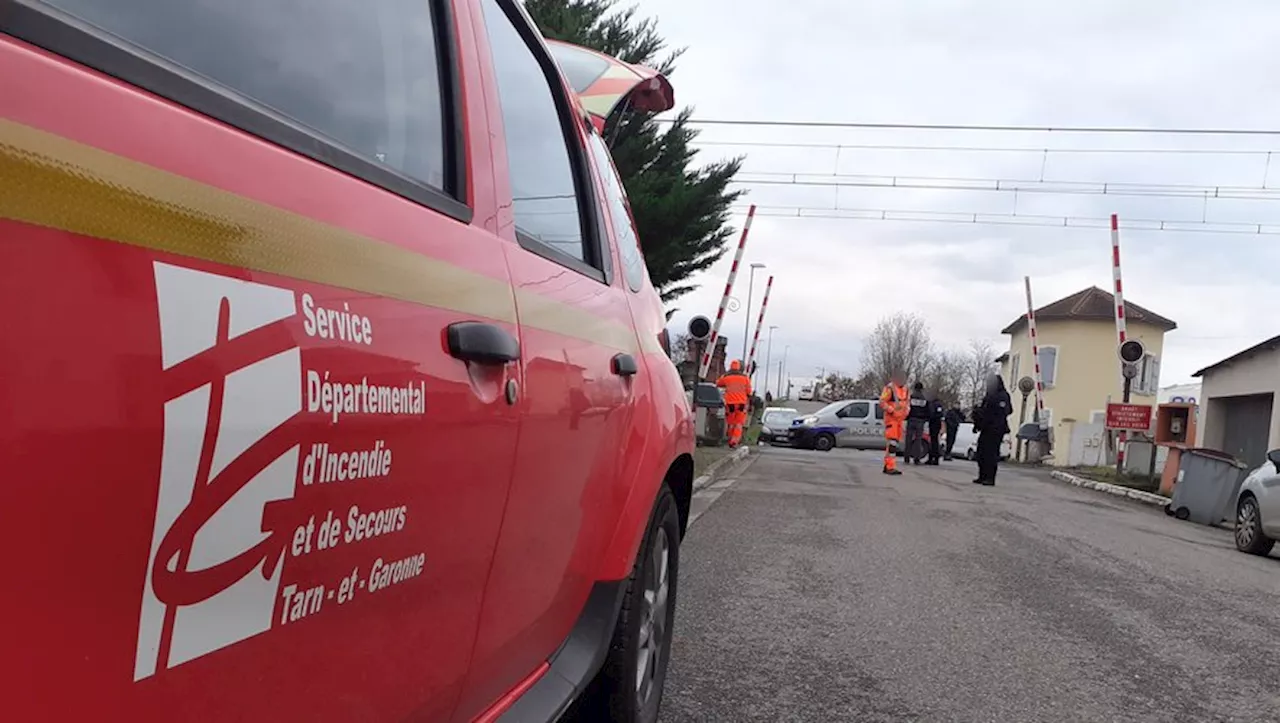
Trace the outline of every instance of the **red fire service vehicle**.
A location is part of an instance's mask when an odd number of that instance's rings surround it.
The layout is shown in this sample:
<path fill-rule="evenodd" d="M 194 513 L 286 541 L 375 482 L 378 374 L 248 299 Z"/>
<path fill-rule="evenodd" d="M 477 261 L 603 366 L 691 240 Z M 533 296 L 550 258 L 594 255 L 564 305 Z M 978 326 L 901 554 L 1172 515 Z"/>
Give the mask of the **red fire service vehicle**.
<path fill-rule="evenodd" d="M 0 0 L 0 481 L 4 640 L 4 721 L 544 721 L 568 711 L 586 721 L 656 721 L 670 649 L 681 541 L 691 495 L 693 432 L 690 410 L 668 352 L 663 309 L 646 272 L 622 188 L 592 113 L 568 87 L 549 50 L 516 0 Z M 671 92 L 650 73 L 633 73 L 649 108 Z"/>

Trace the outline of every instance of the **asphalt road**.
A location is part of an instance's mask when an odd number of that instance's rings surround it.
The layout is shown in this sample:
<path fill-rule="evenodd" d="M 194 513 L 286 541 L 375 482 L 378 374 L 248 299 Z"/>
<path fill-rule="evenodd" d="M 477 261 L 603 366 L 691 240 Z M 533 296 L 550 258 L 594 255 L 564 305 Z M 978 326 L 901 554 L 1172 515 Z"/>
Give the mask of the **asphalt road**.
<path fill-rule="evenodd" d="M 1041 473 L 1002 469 L 996 487 L 973 486 L 974 465 L 958 461 L 937 467 L 909 467 L 901 478 L 884 477 L 876 453 L 840 450 L 830 453 L 767 449 L 718 487 L 699 494 L 698 514 L 683 547 L 674 649 L 662 714 L 664 723 L 743 721 L 1147 722 L 1280 721 L 1280 559 L 1250 557 L 1234 550 L 1229 532 L 1170 519 L 1160 510 L 1052 481 Z"/>

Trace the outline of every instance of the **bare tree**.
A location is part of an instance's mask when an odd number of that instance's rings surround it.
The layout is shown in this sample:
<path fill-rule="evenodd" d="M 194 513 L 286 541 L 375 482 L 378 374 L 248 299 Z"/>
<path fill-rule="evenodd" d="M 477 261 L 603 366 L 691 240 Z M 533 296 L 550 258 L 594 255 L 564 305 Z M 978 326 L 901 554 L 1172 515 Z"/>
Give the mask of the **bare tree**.
<path fill-rule="evenodd" d="M 688 360 L 695 360 L 696 350 L 693 338 L 686 332 L 680 332 L 671 337 L 670 346 L 670 353 L 673 360 L 678 363 Z"/>
<path fill-rule="evenodd" d="M 935 395 L 948 407 L 959 404 L 963 399 L 967 399 L 967 390 L 969 367 L 969 357 L 967 353 L 950 350 L 943 350 L 928 355 L 916 379 L 922 382 L 928 392 Z"/>
<path fill-rule="evenodd" d="M 931 347 L 929 330 L 923 318 L 915 314 L 900 312 L 880 320 L 870 334 L 864 347 L 862 362 L 862 375 L 878 381 L 877 385 L 883 385 L 895 370 L 902 370 L 909 380 L 916 378 L 927 360 Z"/>
<path fill-rule="evenodd" d="M 855 398 L 866 399 L 878 399 L 885 382 L 885 380 L 875 378 L 865 371 L 860 373 L 856 380 L 854 380 L 851 391 L 851 396 Z"/>
<path fill-rule="evenodd" d="M 823 382 L 824 390 L 824 395 L 828 398 L 834 400 L 840 400 L 852 398 L 857 396 L 854 389 L 856 381 L 852 378 L 836 372 L 829 374 Z"/>
<path fill-rule="evenodd" d="M 997 369 L 994 361 L 996 356 L 993 346 L 988 340 L 970 340 L 970 347 L 967 355 L 962 395 L 970 405 L 976 405 L 980 402 L 985 389 L 985 383 L 988 376 Z M 1015 385 L 1017 380 L 1010 380 Z"/>

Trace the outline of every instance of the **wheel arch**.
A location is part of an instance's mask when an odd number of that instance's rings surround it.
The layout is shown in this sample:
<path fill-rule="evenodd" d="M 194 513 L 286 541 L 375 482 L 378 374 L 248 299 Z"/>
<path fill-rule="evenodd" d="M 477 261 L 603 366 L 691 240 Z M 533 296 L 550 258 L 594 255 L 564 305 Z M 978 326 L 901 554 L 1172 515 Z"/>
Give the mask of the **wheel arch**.
<path fill-rule="evenodd" d="M 672 463 L 668 469 L 664 482 L 671 490 L 676 501 L 680 523 L 680 530 L 682 540 L 687 531 L 692 499 L 694 475 L 694 461 L 691 454 L 680 454 Z"/>
<path fill-rule="evenodd" d="M 660 489 L 665 486 L 670 488 L 676 499 L 683 535 L 690 512 L 694 471 L 693 467 L 692 442 L 691 436 L 686 445 L 678 438 L 663 446 L 669 451 L 665 454 L 655 454 L 645 461 L 641 471 L 633 477 L 634 483 L 616 520 L 614 532 L 599 564 L 597 580 L 624 580 L 630 573 L 641 544 Z"/>

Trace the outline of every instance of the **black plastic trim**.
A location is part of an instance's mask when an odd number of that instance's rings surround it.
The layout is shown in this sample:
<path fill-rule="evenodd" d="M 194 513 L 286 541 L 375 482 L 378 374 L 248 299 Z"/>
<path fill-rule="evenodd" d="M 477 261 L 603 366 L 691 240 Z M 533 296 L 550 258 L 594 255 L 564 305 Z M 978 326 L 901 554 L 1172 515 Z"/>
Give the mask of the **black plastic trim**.
<path fill-rule="evenodd" d="M 447 345 L 450 356 L 463 361 L 488 365 L 502 365 L 520 360 L 520 345 L 518 339 L 503 328 L 483 322 L 468 321 L 450 324 L 446 330 Z"/>
<path fill-rule="evenodd" d="M 557 721 L 583 692 L 602 667 L 608 653 L 626 589 L 626 580 L 595 583 L 573 629 L 560 648 L 550 659 L 550 669 L 498 719 L 500 723 L 547 723 Z"/>
<path fill-rule="evenodd" d="M 474 211 L 465 203 L 445 192 L 368 159 L 325 138 L 297 122 L 184 69 L 156 55 L 137 48 L 61 10 L 26 0 L 0 0 L 0 32 L 14 37 L 125 82 L 377 186 L 467 224 L 471 222 Z M 447 128 L 445 133 L 447 185 L 459 191 L 467 188 L 462 140 L 463 136 L 456 87 L 459 82 L 453 27 L 437 31 L 450 39 L 440 54 L 439 65 L 455 79 L 442 89 L 442 110 Z M 437 27 L 452 20 L 452 13 L 444 9 L 451 0 L 430 0 Z"/>
<path fill-rule="evenodd" d="M 638 366 L 636 360 L 631 354 L 621 353 L 614 356 L 611 361 L 612 372 L 616 375 L 621 376 L 632 376 L 638 373 Z"/>
<path fill-rule="evenodd" d="M 602 270 L 587 262 L 572 256 L 516 228 L 516 238 L 521 247 L 546 259 L 571 269 L 583 275 L 608 285 L 609 281 Z"/>
<path fill-rule="evenodd" d="M 608 285 L 612 283 L 613 274 L 611 249 L 607 235 L 602 234 L 605 226 L 586 148 L 579 140 L 579 129 L 576 124 L 582 122 L 567 96 L 568 92 L 558 66 L 544 44 L 541 34 L 520 5 L 513 0 L 494 0 L 513 25 L 537 61 L 551 89 L 560 120 L 562 135 L 570 157 L 584 238 L 584 248 L 589 258 L 584 262 L 552 249 L 554 257 L 542 252 L 538 247 L 549 248 L 526 234 L 518 234 L 521 246 L 547 258 L 569 266 Z M 572 259 L 574 263 L 565 263 L 562 259 Z M 595 273 L 584 270 L 583 266 L 592 269 Z"/>
<path fill-rule="evenodd" d="M 465 113 L 462 102 L 464 96 L 459 51 L 458 28 L 455 15 L 454 0 L 429 0 L 433 24 L 436 33 L 437 65 L 440 77 L 442 120 L 444 124 L 445 154 L 445 165 L 447 173 L 447 194 L 470 208 L 467 160 L 467 137 L 463 120 Z"/>

